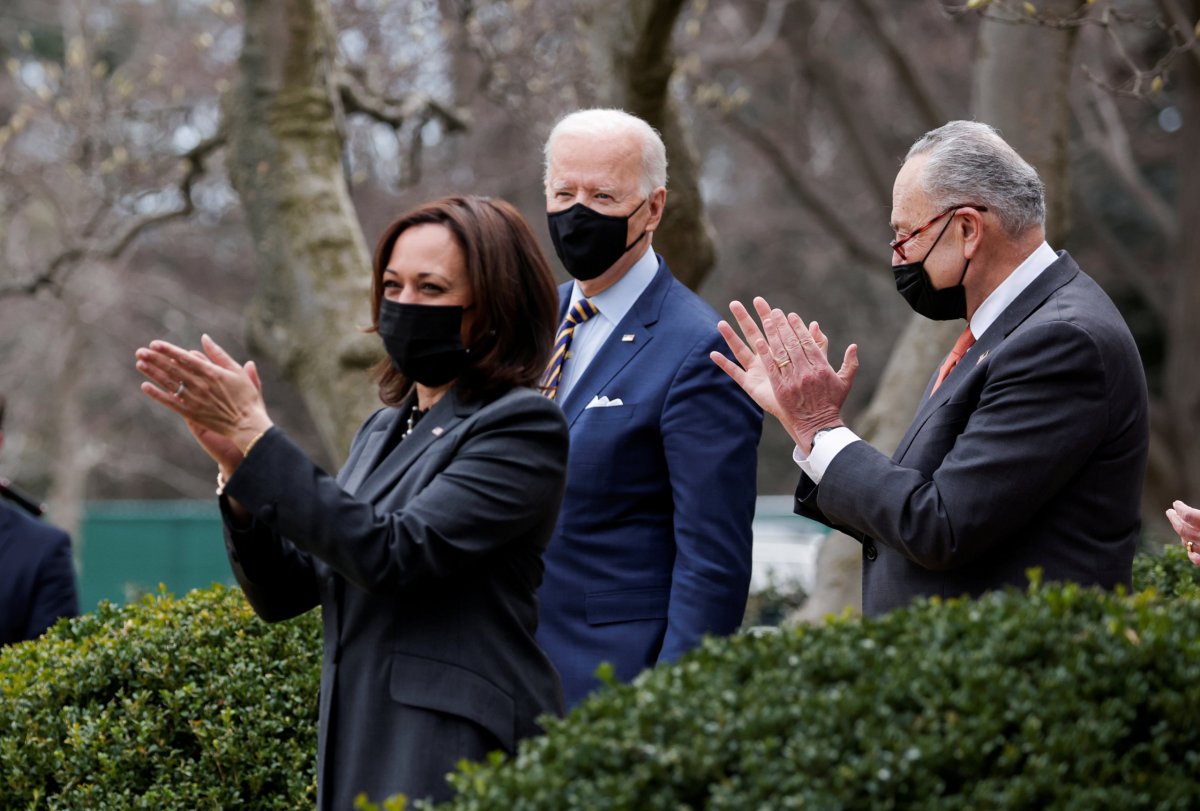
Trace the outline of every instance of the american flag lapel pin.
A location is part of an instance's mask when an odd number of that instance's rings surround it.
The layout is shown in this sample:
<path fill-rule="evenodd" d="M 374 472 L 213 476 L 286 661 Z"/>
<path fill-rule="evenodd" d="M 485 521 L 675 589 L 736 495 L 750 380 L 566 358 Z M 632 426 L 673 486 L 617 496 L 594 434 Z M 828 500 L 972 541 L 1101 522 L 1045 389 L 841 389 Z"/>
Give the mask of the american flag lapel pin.
<path fill-rule="evenodd" d="M 432 433 L 434 437 L 439 437 L 444 434 L 444 430 L 441 426 L 437 426 L 432 429 Z"/>
<path fill-rule="evenodd" d="M 634 334 L 623 334 L 622 338 L 622 342 L 632 342 L 636 339 Z"/>
<path fill-rule="evenodd" d="M 987 358 L 991 351 L 989 350 L 983 352 L 981 356 L 977 359 L 976 364 L 977 365 Z"/>

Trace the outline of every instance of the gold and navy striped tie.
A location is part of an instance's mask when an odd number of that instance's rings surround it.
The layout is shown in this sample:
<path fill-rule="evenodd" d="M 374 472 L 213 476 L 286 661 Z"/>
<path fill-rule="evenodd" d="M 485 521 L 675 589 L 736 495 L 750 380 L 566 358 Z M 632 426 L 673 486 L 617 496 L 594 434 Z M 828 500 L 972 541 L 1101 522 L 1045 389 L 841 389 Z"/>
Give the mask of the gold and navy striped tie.
<path fill-rule="evenodd" d="M 582 298 L 569 309 L 557 333 L 553 354 L 542 380 L 543 393 L 550 399 L 556 398 L 566 358 L 569 356 L 569 350 L 575 327 L 599 313 L 596 307 L 588 298 Z"/>

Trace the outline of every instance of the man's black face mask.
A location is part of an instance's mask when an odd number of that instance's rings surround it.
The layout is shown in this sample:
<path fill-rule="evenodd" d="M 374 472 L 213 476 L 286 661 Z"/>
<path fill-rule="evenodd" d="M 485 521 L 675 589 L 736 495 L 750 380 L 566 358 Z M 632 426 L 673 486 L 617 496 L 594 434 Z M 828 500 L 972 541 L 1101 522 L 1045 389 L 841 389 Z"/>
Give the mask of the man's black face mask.
<path fill-rule="evenodd" d="M 968 260 L 956 285 L 939 290 L 933 288 L 924 265 L 926 260 L 955 217 L 952 212 L 923 259 L 910 263 L 891 266 L 898 292 L 915 312 L 927 318 L 938 321 L 964 319 L 967 313 L 965 290 L 963 283 L 969 264 Z"/>
<path fill-rule="evenodd" d="M 549 230 L 555 250 L 566 270 L 579 281 L 588 281 L 601 275 L 646 236 L 644 231 L 630 245 L 625 243 L 629 221 L 646 202 L 647 197 L 629 215 L 613 216 L 602 214 L 579 202 L 564 211 L 547 213 Z"/>

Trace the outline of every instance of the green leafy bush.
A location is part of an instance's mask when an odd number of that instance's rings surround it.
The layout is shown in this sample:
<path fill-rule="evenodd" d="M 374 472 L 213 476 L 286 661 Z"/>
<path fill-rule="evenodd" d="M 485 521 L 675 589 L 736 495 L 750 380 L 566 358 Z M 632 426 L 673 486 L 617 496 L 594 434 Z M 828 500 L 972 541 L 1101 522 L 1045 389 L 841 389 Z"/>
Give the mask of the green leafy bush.
<path fill-rule="evenodd" d="M 1133 583 L 1136 590 L 1140 591 L 1152 589 L 1160 596 L 1165 598 L 1184 597 L 1195 599 L 1200 598 L 1200 568 L 1191 564 L 1182 545 L 1174 542 L 1155 553 L 1144 553 L 1135 557 L 1133 568 Z"/>
<path fill-rule="evenodd" d="M 765 626 L 777 626 L 784 622 L 790 614 L 802 607 L 808 596 L 801 583 L 796 579 L 786 579 L 777 577 L 772 573 L 764 587 L 749 593 L 743 618 L 740 629 L 744 631 Z"/>
<path fill-rule="evenodd" d="M 1135 561 L 1135 586 L 1146 591 L 1126 598 L 1063 585 L 993 595 L 980 601 L 927 602 L 876 620 L 836 620 L 825 626 L 711 641 L 673 666 L 656 668 L 630 684 L 604 689 L 564 720 L 547 719 L 548 735 L 523 743 L 515 759 L 464 765 L 454 779 L 461 792 L 442 811 L 570 809 L 1103 809 L 1200 808 L 1200 573 L 1176 547 Z M 315 719 L 320 663 L 319 621 L 315 614 L 277 626 L 254 619 L 240 591 L 216 587 L 177 599 L 159 595 L 122 609 L 106 604 L 95 613 L 56 626 L 45 639 L 0 651 L 0 809 L 300 809 L 315 804 Z M 385 808 L 406 807 L 395 798 Z"/>
<path fill-rule="evenodd" d="M 320 628 L 315 613 L 288 623 L 270 626 L 254 617 L 240 590 L 217 586 L 179 599 L 153 595 L 122 609 L 106 603 L 93 613 L 55 626 L 44 639 L 4 649 L 0 656 L 0 809 L 298 809 L 315 805 L 316 712 L 320 667 Z"/>
<path fill-rule="evenodd" d="M 1036 809 L 1192 809 L 1200 806 L 1200 601 L 1163 596 L 1164 590 L 1119 597 L 1071 585 L 998 593 L 976 601 L 927 601 L 878 619 L 836 620 L 825 626 L 711 641 L 675 665 L 646 672 L 633 683 L 599 692 L 563 720 L 548 719 L 548 735 L 524 743 L 514 760 L 465 765 L 453 779 L 460 793 L 439 809 L 517 811 L 580 809 Z M 1141 571 L 1178 588 L 1195 576 L 1189 563 L 1169 555 L 1141 564 Z"/>

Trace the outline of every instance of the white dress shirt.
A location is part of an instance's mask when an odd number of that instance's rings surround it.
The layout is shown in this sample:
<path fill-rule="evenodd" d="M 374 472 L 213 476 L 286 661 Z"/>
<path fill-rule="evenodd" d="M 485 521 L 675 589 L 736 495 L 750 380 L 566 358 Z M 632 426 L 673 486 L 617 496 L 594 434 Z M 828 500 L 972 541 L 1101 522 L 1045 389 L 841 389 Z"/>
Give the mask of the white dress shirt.
<path fill-rule="evenodd" d="M 977 342 L 1008 306 L 1048 267 L 1060 257 L 1044 240 L 1039 247 L 1016 268 L 985 300 L 976 310 L 968 323 Z M 793 459 L 815 483 L 819 483 L 825 471 L 836 455 L 848 445 L 860 439 L 851 429 L 842 426 L 822 434 L 819 443 L 815 443 L 809 456 L 805 457 L 798 446 L 793 450 Z"/>
<path fill-rule="evenodd" d="M 657 254 L 649 246 L 623 277 L 600 293 L 590 297 L 590 301 L 598 308 L 598 314 L 576 326 L 560 380 L 556 400 L 563 402 L 617 325 L 626 315 L 653 280 L 659 266 Z M 584 296 L 577 280 L 572 286 L 568 310 Z"/>

